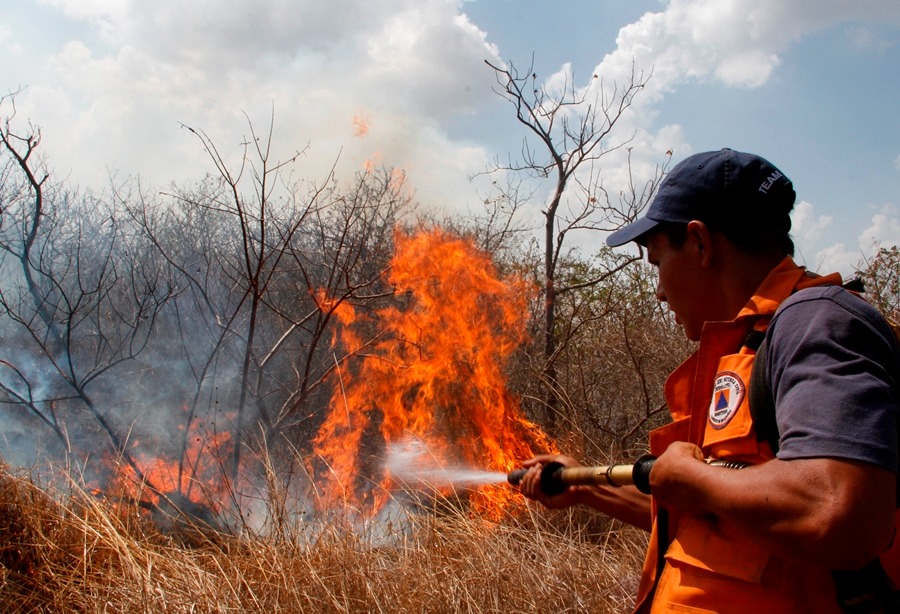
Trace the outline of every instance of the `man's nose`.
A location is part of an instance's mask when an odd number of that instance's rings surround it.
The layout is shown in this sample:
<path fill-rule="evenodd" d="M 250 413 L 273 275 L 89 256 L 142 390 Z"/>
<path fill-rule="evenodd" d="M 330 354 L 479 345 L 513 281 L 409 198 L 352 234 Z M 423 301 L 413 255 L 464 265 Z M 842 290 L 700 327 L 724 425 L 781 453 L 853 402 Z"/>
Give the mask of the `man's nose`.
<path fill-rule="evenodd" d="M 662 288 L 659 284 L 657 286 L 655 295 L 658 301 L 663 302 L 667 302 L 667 299 L 665 293 Z"/>

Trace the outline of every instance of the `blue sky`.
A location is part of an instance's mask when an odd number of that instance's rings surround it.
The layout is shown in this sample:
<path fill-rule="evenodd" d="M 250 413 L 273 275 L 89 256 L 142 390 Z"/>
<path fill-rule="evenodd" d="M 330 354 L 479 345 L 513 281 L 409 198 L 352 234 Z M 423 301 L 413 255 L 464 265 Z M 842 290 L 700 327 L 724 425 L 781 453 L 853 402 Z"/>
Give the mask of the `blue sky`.
<path fill-rule="evenodd" d="M 237 155 L 249 119 L 265 129 L 274 107 L 276 143 L 284 157 L 308 144 L 298 172 L 312 180 L 324 177 L 337 158 L 340 172 L 351 173 L 374 161 L 402 169 L 422 206 L 463 211 L 479 199 L 469 178 L 497 155 L 517 152 L 523 135 L 506 104 L 492 92 L 493 77 L 483 60 L 527 66 L 534 54 L 536 71 L 543 80 L 570 69 L 579 85 L 587 86 L 595 71 L 612 81 L 632 64 L 654 75 L 621 127 L 621 134 L 634 134 L 634 155 L 640 169 L 662 162 L 670 148 L 675 162 L 692 153 L 726 146 L 763 154 L 793 178 L 799 196 L 793 231 L 804 262 L 813 268 L 848 273 L 875 244 L 900 244 L 900 128 L 896 102 L 900 97 L 900 3 L 895 0 L 669 0 L 563 0 L 556 2 L 529 0 L 331 0 L 222 1 L 218 0 L 18 0 L 5 7 L 0 30 L 0 91 L 28 86 L 17 98 L 18 117 L 43 126 L 43 148 L 57 176 L 102 190 L 110 177 L 140 176 L 145 186 L 197 180 L 212 169 L 199 144 L 181 124 L 203 129 L 226 151 Z M 603 238 L 587 239 L 582 249 L 590 252 Z M 610 182 L 618 175 L 614 157 L 609 159 Z M 538 221 L 541 193 L 529 211 Z"/>

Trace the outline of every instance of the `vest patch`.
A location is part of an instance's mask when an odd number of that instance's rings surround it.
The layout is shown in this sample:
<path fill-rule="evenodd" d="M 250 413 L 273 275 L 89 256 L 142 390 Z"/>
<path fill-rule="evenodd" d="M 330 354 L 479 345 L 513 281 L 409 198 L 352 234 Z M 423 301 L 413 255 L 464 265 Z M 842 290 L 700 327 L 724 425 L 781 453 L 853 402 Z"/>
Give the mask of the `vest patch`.
<path fill-rule="evenodd" d="M 721 372 L 716 376 L 712 398 L 709 409 L 709 422 L 713 429 L 721 429 L 726 426 L 736 413 L 746 393 L 746 385 L 739 375 L 730 371 Z"/>

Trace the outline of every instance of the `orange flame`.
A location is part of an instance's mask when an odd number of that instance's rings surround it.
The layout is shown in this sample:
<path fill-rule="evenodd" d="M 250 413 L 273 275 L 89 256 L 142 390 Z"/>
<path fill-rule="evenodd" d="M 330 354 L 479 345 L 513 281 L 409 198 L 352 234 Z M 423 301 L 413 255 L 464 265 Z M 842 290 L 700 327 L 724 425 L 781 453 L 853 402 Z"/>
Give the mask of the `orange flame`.
<path fill-rule="evenodd" d="M 360 113 L 353 116 L 352 121 L 354 129 L 353 136 L 360 138 L 368 135 L 370 128 L 370 124 L 368 118 Z"/>
<path fill-rule="evenodd" d="M 509 357 L 526 339 L 528 285 L 521 280 L 502 280 L 486 254 L 478 251 L 470 242 L 436 229 L 411 235 L 398 233 L 389 278 L 400 305 L 383 309 L 364 320 L 345 302 L 335 311 L 341 323 L 338 340 L 351 358 L 336 367 L 330 410 L 314 441 L 314 453 L 328 468 L 320 473 L 323 505 L 333 506 L 342 500 L 359 508 L 367 501 L 373 514 L 385 501 L 390 480 L 366 460 L 382 452 L 384 445 L 412 436 L 424 442 L 430 455 L 444 462 L 506 472 L 538 450 L 554 448 L 545 434 L 525 419 L 516 398 L 507 390 L 505 370 Z M 476 509 L 494 516 L 514 494 L 504 486 L 483 488 L 472 500 Z M 377 328 L 366 343 L 360 330 L 372 330 L 373 323 Z"/>
<path fill-rule="evenodd" d="M 374 172 L 382 163 L 383 157 L 382 153 L 379 151 L 374 151 L 370 157 L 363 162 L 363 168 L 366 174 L 370 174 Z"/>
<path fill-rule="evenodd" d="M 139 469 L 146 484 L 164 495 L 175 494 L 219 512 L 229 499 L 232 487 L 223 463 L 233 452 L 232 432 L 212 430 L 203 421 L 195 419 L 190 424 L 184 452 L 180 459 L 167 457 L 155 451 L 144 450 L 140 442 L 132 442 L 130 456 Z M 158 493 L 146 488 L 132 467 L 123 463 L 117 463 L 115 480 L 108 488 L 153 504 L 160 504 Z M 184 431 L 185 426 L 181 425 L 178 430 Z"/>

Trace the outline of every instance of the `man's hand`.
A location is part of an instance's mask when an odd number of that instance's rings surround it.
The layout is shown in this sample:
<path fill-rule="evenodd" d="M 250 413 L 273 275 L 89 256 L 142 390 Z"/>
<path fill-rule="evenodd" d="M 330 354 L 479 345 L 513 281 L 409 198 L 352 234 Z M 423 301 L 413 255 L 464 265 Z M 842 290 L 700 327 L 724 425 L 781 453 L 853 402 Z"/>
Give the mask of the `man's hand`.
<path fill-rule="evenodd" d="M 775 459 L 740 471 L 707 465 L 698 446 L 684 442 L 674 442 L 655 462 L 649 476 L 654 498 L 660 507 L 718 518 L 740 528 L 741 533 L 760 541 L 780 556 L 806 559 L 831 569 L 851 569 L 860 567 L 885 550 L 894 534 L 896 476 L 891 471 L 862 462 L 825 458 L 783 460 Z"/>
<path fill-rule="evenodd" d="M 673 442 L 664 453 L 657 458 L 652 467 L 650 474 L 650 484 L 653 495 L 660 506 L 678 508 L 682 510 L 693 510 L 695 501 L 691 494 L 692 490 L 685 486 L 693 483 L 700 472 L 706 471 L 711 469 L 704 460 L 702 450 L 696 445 L 686 442 Z"/>
<path fill-rule="evenodd" d="M 539 455 L 523 463 L 523 465 L 528 471 L 520 482 L 520 489 L 525 497 L 539 502 L 549 509 L 559 509 L 568 507 L 582 502 L 581 490 L 590 487 L 574 486 L 567 487 L 562 493 L 554 495 L 548 495 L 541 490 L 541 473 L 544 467 L 551 463 L 558 463 L 566 467 L 578 467 L 583 466 L 571 457 L 561 455 Z"/>
<path fill-rule="evenodd" d="M 535 500 L 552 509 L 559 509 L 578 504 L 583 504 L 624 522 L 631 524 L 646 531 L 650 531 L 651 521 L 651 509 L 650 497 L 641 492 L 634 486 L 624 486 L 620 487 L 581 485 L 570 486 L 557 495 L 548 495 L 542 492 L 540 486 L 542 469 L 549 463 L 559 463 L 565 467 L 578 467 L 583 466 L 570 457 L 561 455 L 539 455 L 522 464 L 529 469 L 520 483 L 521 492 L 527 497 Z"/>

